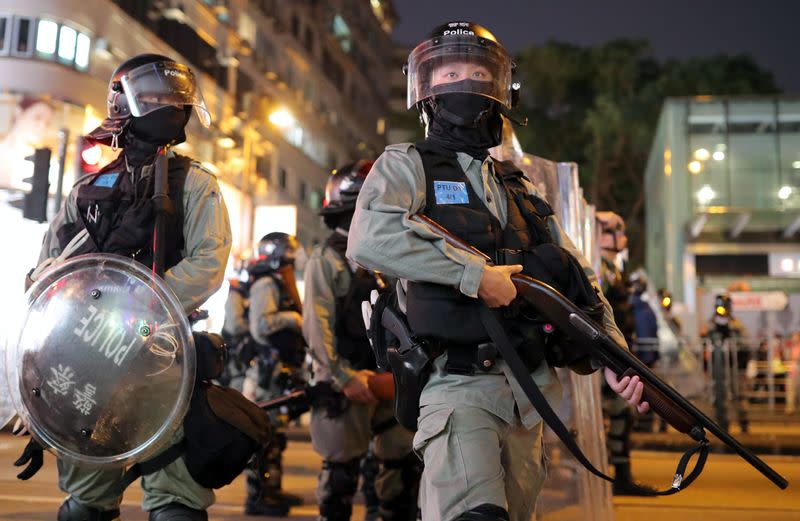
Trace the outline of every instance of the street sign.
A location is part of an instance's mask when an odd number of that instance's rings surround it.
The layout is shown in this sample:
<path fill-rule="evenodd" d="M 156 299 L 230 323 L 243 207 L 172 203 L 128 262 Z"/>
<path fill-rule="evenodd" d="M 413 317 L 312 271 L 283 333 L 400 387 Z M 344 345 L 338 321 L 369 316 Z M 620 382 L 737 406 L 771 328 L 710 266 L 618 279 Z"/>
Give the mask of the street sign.
<path fill-rule="evenodd" d="M 783 291 L 768 291 L 764 292 L 733 292 L 730 294 L 732 299 L 732 308 L 734 313 L 745 311 L 779 311 L 785 309 L 788 303 L 788 296 Z"/>

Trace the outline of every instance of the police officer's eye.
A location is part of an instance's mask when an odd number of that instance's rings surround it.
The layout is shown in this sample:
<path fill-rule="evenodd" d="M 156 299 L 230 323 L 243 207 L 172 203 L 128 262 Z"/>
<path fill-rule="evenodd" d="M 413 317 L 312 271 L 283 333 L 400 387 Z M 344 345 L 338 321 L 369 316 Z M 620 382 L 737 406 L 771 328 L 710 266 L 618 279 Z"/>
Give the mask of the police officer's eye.
<path fill-rule="evenodd" d="M 454 72 L 450 71 L 452 72 L 448 72 L 445 74 L 446 78 L 451 79 L 457 78 L 458 77 L 458 73 Z"/>
<path fill-rule="evenodd" d="M 484 77 L 485 75 L 486 74 L 480 71 L 476 71 L 471 75 L 476 78 Z"/>

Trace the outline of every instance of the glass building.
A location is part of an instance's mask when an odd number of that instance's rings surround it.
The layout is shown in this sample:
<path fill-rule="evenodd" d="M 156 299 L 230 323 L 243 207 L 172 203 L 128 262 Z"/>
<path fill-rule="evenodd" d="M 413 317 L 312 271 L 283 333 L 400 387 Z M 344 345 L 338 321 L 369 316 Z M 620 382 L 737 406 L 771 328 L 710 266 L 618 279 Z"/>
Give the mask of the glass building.
<path fill-rule="evenodd" d="M 647 247 L 647 268 L 655 287 L 669 289 L 677 301 L 686 303 L 687 311 L 703 314 L 708 293 L 740 284 L 755 291 L 779 290 L 788 293 L 793 301 L 800 291 L 800 149 L 800 98 L 787 96 L 750 98 L 705 96 L 666 100 L 662 109 L 645 174 Z"/>

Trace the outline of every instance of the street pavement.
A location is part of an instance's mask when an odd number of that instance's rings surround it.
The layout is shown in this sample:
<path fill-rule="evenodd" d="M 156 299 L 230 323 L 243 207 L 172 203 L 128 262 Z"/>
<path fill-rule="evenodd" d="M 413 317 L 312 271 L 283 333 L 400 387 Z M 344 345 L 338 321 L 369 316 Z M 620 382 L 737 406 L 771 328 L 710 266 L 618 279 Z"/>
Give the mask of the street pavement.
<path fill-rule="evenodd" d="M 703 474 L 692 487 L 674 496 L 659 498 L 615 498 L 615 521 L 716 521 L 795 521 L 800 520 L 800 495 L 795 487 L 780 491 L 736 456 L 725 454 L 712 454 Z M 0 432 L 0 521 L 27 521 L 54 520 L 56 511 L 64 496 L 57 488 L 54 458 L 47 453 L 44 468 L 29 482 L 20 482 L 14 477 L 19 470 L 11 466 L 27 441 Z M 306 501 L 306 506 L 293 509 L 292 520 L 316 519 L 317 509 L 314 503 L 314 492 L 320 459 L 313 451 L 309 442 L 301 436 L 293 436 L 287 452 L 284 486 L 288 491 L 302 495 Z M 680 453 L 637 451 L 634 455 L 634 474 L 643 482 L 665 486 L 669 484 Z M 217 521 L 242 521 L 255 519 L 241 514 L 245 495 L 244 480 L 240 477 L 231 485 L 217 492 L 218 502 L 210 509 L 210 519 Z M 766 456 L 763 458 L 796 486 L 800 486 L 800 456 Z M 123 521 L 146 521 L 147 517 L 139 508 L 141 492 L 137 483 L 127 490 L 122 509 Z M 353 520 L 363 520 L 364 508 L 358 497 Z M 543 521 L 557 520 L 558 515 Z"/>

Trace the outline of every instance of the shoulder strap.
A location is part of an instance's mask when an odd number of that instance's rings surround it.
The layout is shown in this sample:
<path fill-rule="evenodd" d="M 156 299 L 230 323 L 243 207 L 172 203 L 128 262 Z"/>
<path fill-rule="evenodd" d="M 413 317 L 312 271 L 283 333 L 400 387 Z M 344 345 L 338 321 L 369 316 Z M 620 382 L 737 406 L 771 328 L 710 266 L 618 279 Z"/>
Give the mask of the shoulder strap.
<path fill-rule="evenodd" d="M 512 345 L 495 311 L 489 308 L 485 303 L 481 302 L 480 307 L 481 320 L 487 332 L 527 397 L 546 423 L 570 452 L 590 473 L 612 483 L 614 479 L 598 470 L 589 460 L 578 445 L 572 434 L 554 411 L 528 372 L 524 363 Z M 708 455 L 709 445 L 708 440 L 704 440 L 696 446 L 688 450 L 679 461 L 673 480 L 671 489 L 655 492 L 651 495 L 671 495 L 688 487 L 702 472 Z M 691 457 L 698 454 L 698 459 L 692 471 L 686 474 L 686 469 Z"/>
<path fill-rule="evenodd" d="M 156 456 L 148 460 L 132 465 L 114 485 L 112 489 L 116 495 L 121 496 L 124 491 L 135 481 L 143 475 L 147 475 L 162 469 L 182 456 L 185 451 L 186 445 L 185 439 L 174 444 Z"/>

